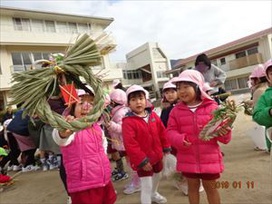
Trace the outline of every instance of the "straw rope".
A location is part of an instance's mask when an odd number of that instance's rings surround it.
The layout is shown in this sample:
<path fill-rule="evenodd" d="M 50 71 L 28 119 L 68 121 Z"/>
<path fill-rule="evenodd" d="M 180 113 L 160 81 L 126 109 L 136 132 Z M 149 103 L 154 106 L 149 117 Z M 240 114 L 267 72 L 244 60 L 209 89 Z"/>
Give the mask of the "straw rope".
<path fill-rule="evenodd" d="M 45 60 L 41 60 L 49 64 L 49 67 L 31 70 L 13 74 L 13 82 L 14 84 L 11 89 L 12 100 L 10 104 L 18 104 L 23 103 L 22 107 L 24 108 L 24 115 L 28 114 L 30 116 L 38 115 L 39 118 L 44 122 L 49 124 L 53 127 L 62 131 L 68 129 L 73 131 L 77 131 L 85 128 L 96 122 L 103 112 L 104 108 L 104 92 L 102 88 L 102 80 L 94 75 L 89 66 L 95 66 L 100 64 L 101 57 L 100 52 L 97 48 L 94 40 L 92 40 L 86 33 L 76 41 L 74 45 L 68 48 L 65 56 L 56 53 L 52 61 Z M 48 99 L 56 93 L 60 84 L 59 78 L 64 75 L 71 75 L 76 78 L 83 77 L 88 85 L 90 85 L 94 90 L 95 94 L 94 103 L 95 105 L 93 109 L 86 117 L 80 118 L 71 122 L 67 122 L 61 115 L 51 110 L 50 106 L 48 103 Z"/>

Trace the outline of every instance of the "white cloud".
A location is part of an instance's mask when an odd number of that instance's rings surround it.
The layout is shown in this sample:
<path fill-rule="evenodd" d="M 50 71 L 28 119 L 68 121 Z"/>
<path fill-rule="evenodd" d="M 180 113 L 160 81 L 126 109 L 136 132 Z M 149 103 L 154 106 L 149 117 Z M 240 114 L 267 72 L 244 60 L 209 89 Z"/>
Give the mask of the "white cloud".
<path fill-rule="evenodd" d="M 157 42 L 164 50 L 170 59 L 184 58 L 241 38 L 267 28 L 272 27 L 272 1 L 63 1 L 11 1 L 1 0 L 1 5 L 8 6 L 59 12 L 67 13 L 79 14 L 102 17 L 114 17 L 114 21 L 107 30 L 111 32 L 115 38 L 118 45 L 115 53 L 110 55 L 113 61 L 125 60 L 125 54 L 129 52 L 148 41 Z"/>

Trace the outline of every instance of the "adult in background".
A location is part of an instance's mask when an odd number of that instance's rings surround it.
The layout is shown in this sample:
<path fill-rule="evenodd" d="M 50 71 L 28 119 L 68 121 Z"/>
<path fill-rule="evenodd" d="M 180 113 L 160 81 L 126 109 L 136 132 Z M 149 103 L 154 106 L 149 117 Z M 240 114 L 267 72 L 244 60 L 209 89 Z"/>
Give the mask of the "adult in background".
<path fill-rule="evenodd" d="M 215 96 L 224 93 L 226 93 L 222 86 L 224 83 L 226 79 L 226 73 L 218 67 L 211 63 L 210 59 L 208 58 L 206 54 L 202 53 L 203 54 L 198 55 L 195 61 L 195 67 L 194 69 L 198 71 L 204 76 L 205 82 L 209 83 L 209 86 L 213 88 L 212 93 L 212 97 L 213 95 L 215 100 L 219 105 L 220 101 L 225 101 L 227 97 L 217 97 Z"/>

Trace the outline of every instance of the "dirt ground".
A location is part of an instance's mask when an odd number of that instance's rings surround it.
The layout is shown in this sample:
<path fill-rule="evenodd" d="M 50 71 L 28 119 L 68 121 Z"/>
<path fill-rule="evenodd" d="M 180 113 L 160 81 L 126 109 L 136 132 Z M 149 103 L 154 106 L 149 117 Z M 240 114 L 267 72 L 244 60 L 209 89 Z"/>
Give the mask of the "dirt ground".
<path fill-rule="evenodd" d="M 272 204 L 272 164 L 271 157 L 268 153 L 253 150 L 253 144 L 250 138 L 246 133 L 252 127 L 253 123 L 250 117 L 240 112 L 234 124 L 233 137 L 232 141 L 226 145 L 221 145 L 224 155 L 225 169 L 219 181 L 218 186 L 221 197 L 222 204 Z M 3 204 L 54 204 L 65 204 L 67 197 L 59 176 L 59 172 L 57 170 L 45 172 L 39 171 L 36 172 L 22 173 L 16 178 L 14 184 L 0 193 L 0 203 Z M 163 178 L 158 191 L 168 199 L 168 203 L 173 204 L 180 203 L 178 204 L 188 203 L 188 197 L 184 196 L 181 192 L 174 188 L 171 181 Z M 124 180 L 114 184 L 118 194 L 118 199 L 116 204 L 130 204 L 139 203 L 140 194 L 138 193 L 131 195 L 124 195 L 122 192 L 124 186 L 129 180 Z M 208 204 L 204 191 L 201 194 L 201 204 Z"/>

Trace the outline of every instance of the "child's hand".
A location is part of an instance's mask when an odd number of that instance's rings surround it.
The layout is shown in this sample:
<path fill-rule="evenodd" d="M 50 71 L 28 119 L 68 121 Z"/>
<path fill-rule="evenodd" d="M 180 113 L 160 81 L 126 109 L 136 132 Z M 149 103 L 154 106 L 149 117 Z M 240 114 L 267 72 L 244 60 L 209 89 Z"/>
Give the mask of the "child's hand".
<path fill-rule="evenodd" d="M 69 130 L 64 130 L 66 131 L 59 131 L 59 136 L 62 138 L 66 138 L 73 134 L 73 131 Z"/>
<path fill-rule="evenodd" d="M 64 131 L 59 131 L 59 134 L 61 138 L 66 138 L 73 134 L 73 131 L 72 130 L 68 130 L 68 129 Z M 64 119 L 68 122 L 71 122 L 76 119 L 74 116 L 69 115 Z"/>
<path fill-rule="evenodd" d="M 183 144 L 184 146 L 188 147 L 192 145 L 192 143 L 185 140 L 184 139 Z"/>
<path fill-rule="evenodd" d="M 144 171 L 151 171 L 152 169 L 152 167 L 150 163 L 148 162 L 147 164 L 142 167 Z"/>
<path fill-rule="evenodd" d="M 212 80 L 214 81 L 211 81 L 209 85 L 212 87 L 214 87 L 218 85 L 218 82 L 216 80 Z"/>
<path fill-rule="evenodd" d="M 221 127 L 218 131 L 218 133 L 220 136 L 224 136 L 224 135 L 228 134 L 231 129 L 231 127 L 223 127 L 225 126 Z"/>
<path fill-rule="evenodd" d="M 75 120 L 77 118 L 73 117 L 75 116 L 69 115 L 68 116 L 67 115 L 65 119 L 67 122 L 71 122 Z"/>

